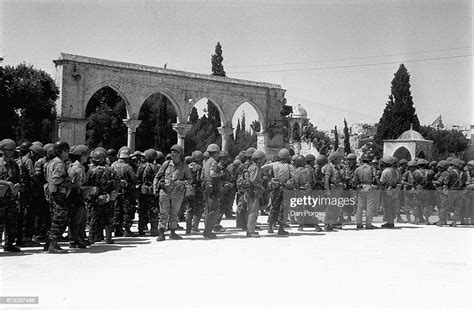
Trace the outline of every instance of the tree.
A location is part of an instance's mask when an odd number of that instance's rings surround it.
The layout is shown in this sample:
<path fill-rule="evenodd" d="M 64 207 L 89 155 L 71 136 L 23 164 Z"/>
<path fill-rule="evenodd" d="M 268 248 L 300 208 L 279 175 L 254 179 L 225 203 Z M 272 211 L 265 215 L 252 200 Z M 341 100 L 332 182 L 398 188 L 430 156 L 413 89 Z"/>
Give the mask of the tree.
<path fill-rule="evenodd" d="M 464 153 L 468 146 L 468 141 L 461 131 L 454 130 L 450 130 L 438 129 L 427 126 L 420 126 L 420 133 L 428 140 L 433 140 L 433 146 L 432 153 L 434 160 L 439 160 L 452 156 L 463 157 Z"/>
<path fill-rule="evenodd" d="M 344 152 L 347 154 L 351 153 L 350 141 L 349 140 L 350 136 L 347 122 L 345 118 L 344 119 Z"/>
<path fill-rule="evenodd" d="M 381 144 L 384 139 L 396 139 L 405 131 L 409 129 L 411 125 L 413 125 L 413 129 L 418 131 L 420 126 L 413 103 L 410 88 L 410 76 L 404 64 L 400 64 L 398 71 L 394 75 L 394 77 L 391 83 L 391 93 L 379 123 L 375 137 L 376 143 Z"/>
<path fill-rule="evenodd" d="M 194 124 L 198 121 L 199 117 L 197 111 L 198 110 L 194 107 L 193 107 L 190 114 L 189 121 L 190 124 Z"/>
<path fill-rule="evenodd" d="M 107 148 L 113 148 L 117 149 L 126 144 L 127 138 L 127 128 L 123 121 L 126 116 L 126 111 L 125 102 L 111 87 L 104 87 L 97 91 L 90 99 L 86 108 L 86 117 L 88 121 L 86 128 L 86 143 L 90 148 L 94 148 L 100 146 Z"/>
<path fill-rule="evenodd" d="M 42 141 L 51 141 L 54 122 L 56 118 L 55 101 L 58 98 L 59 90 L 51 76 L 42 70 L 35 69 L 32 65 L 21 64 L 15 67 L 10 66 L 0 67 L 0 138 L 11 138 L 19 142 L 39 140 Z"/>
<path fill-rule="evenodd" d="M 334 143 L 333 147 L 334 151 L 337 151 L 339 147 L 339 135 L 337 130 L 337 126 L 335 126 L 334 133 L 335 137 L 334 138 Z"/>
<path fill-rule="evenodd" d="M 224 70 L 223 63 L 222 65 L 223 60 L 222 53 L 222 47 L 220 43 L 221 42 L 218 42 L 215 48 L 215 54 L 211 56 L 212 71 L 212 75 L 224 77 L 226 76 L 226 72 Z"/>

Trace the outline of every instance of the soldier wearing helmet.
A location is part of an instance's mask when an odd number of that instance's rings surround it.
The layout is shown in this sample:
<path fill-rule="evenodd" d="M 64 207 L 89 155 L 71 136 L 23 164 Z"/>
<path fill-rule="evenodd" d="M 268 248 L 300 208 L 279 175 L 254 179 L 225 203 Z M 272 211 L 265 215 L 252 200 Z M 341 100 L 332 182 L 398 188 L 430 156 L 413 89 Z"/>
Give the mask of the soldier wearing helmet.
<path fill-rule="evenodd" d="M 414 223 L 419 223 L 419 213 L 418 205 L 413 204 L 413 198 L 415 190 L 414 181 L 414 174 L 417 167 L 417 162 L 414 160 L 410 160 L 412 161 L 407 162 L 407 170 L 403 173 L 401 181 L 402 188 L 404 195 L 403 194 L 404 212 L 408 222 L 412 223 L 411 219 L 410 212 L 414 214 L 415 220 L 414 218 Z"/>
<path fill-rule="evenodd" d="M 342 182 L 341 173 L 338 166 L 341 162 L 343 156 L 338 152 L 332 151 L 328 157 L 329 162 L 322 168 L 322 172 L 324 175 L 324 188 L 328 196 L 338 198 L 342 195 L 343 184 Z M 325 227 L 326 231 L 333 231 L 336 225 L 335 225 L 338 219 L 340 211 L 338 207 L 334 205 L 330 205 L 326 207 L 325 219 L 324 217 Z"/>
<path fill-rule="evenodd" d="M 165 241 L 165 229 L 169 224 L 170 234 L 170 239 L 178 240 L 183 238 L 176 234 L 179 219 L 178 214 L 183 201 L 186 187 L 192 182 L 192 176 L 188 166 L 184 162 L 183 147 L 175 144 L 171 148 L 171 160 L 164 163 L 156 175 L 157 182 L 156 183 L 160 189 L 159 194 L 160 215 L 159 216 L 159 234 L 157 241 Z"/>
<path fill-rule="evenodd" d="M 212 232 L 219 219 L 220 214 L 219 209 L 221 196 L 219 191 L 222 186 L 223 178 L 226 174 L 218 163 L 220 150 L 219 146 L 215 144 L 210 144 L 206 150 L 210 155 L 209 159 L 204 162 L 202 172 L 202 180 L 204 189 L 205 207 L 206 216 L 204 222 L 205 227 L 203 234 L 204 238 L 214 239 L 218 237 Z"/>
<path fill-rule="evenodd" d="M 356 224 L 357 229 L 363 228 L 362 219 L 362 214 L 364 209 L 366 209 L 366 229 L 376 229 L 377 227 L 372 224 L 373 218 L 375 214 L 376 202 L 376 190 L 374 190 L 374 177 L 373 179 L 374 171 L 373 173 L 374 168 L 369 164 L 370 161 L 367 155 L 364 154 L 360 157 L 363 164 L 355 169 L 353 179 L 353 184 L 355 188 L 359 190 L 358 197 L 357 207 L 356 212 Z"/>
<path fill-rule="evenodd" d="M 438 208 L 439 214 L 439 220 L 437 226 L 447 225 L 447 213 L 450 208 L 449 189 L 454 186 L 458 179 L 449 171 L 449 163 L 445 160 L 440 160 L 437 166 L 438 173 L 436 178 L 434 182 L 433 182 L 437 189 L 439 200 L 439 204 Z"/>
<path fill-rule="evenodd" d="M 67 195 L 71 188 L 71 182 L 67 172 L 67 168 L 65 163 L 69 157 L 69 145 L 65 142 L 59 141 L 54 144 L 53 149 L 56 156 L 47 164 L 46 179 L 48 183 L 46 192 L 48 196 L 52 212 L 51 213 L 51 226 L 49 235 L 49 239 L 45 246 L 48 248 L 48 252 L 56 254 L 63 253 L 67 253 L 67 250 L 64 250 L 59 247 L 58 242 L 65 230 L 68 224 L 68 213 L 70 205 Z"/>
<path fill-rule="evenodd" d="M 101 148 L 97 148 L 91 153 L 92 161 L 91 166 L 86 176 L 87 181 L 86 185 L 91 187 L 89 198 L 90 222 L 89 242 L 94 243 L 100 241 L 100 237 L 105 227 L 105 244 L 113 244 L 112 234 L 114 227 L 114 206 L 117 196 L 117 192 L 115 187 L 116 179 L 114 173 L 114 169 L 106 164 L 107 152 Z M 118 162 L 113 163 L 117 164 Z"/>
<path fill-rule="evenodd" d="M 21 250 L 13 244 L 17 233 L 17 226 L 18 212 L 16 202 L 18 193 L 18 189 L 20 186 L 20 170 L 17 164 L 13 158 L 16 147 L 16 143 L 10 139 L 3 139 L 0 143 L 0 151 L 4 154 L 0 159 L 0 207 L 3 215 L 0 219 L 0 244 L 4 230 L 5 232 L 5 240 L 4 251 L 13 252 L 20 252 Z"/>
<path fill-rule="evenodd" d="M 384 220 L 387 222 L 381 226 L 384 228 L 395 228 L 394 221 L 396 217 L 395 208 L 395 200 L 398 196 L 398 187 L 397 187 L 400 182 L 398 172 L 395 171 L 394 165 L 396 164 L 393 157 L 389 156 L 386 156 L 381 159 L 381 164 L 383 168 L 380 179 L 382 201 L 384 205 Z"/>
<path fill-rule="evenodd" d="M 204 157 L 201 151 L 196 150 L 192 152 L 191 159 L 192 161 L 188 165 L 192 178 L 191 183 L 186 190 L 185 198 L 186 212 L 186 235 L 190 235 L 192 233 L 200 234 L 199 225 L 204 209 L 204 194 L 201 187 L 202 182 L 201 178 L 202 170 L 202 164 Z"/>
<path fill-rule="evenodd" d="M 138 235 L 141 236 L 145 235 L 145 231 L 147 228 L 149 222 L 150 224 L 150 236 L 159 236 L 158 224 L 159 220 L 155 207 L 159 203 L 154 194 L 153 185 L 155 176 L 159 170 L 159 166 L 155 162 L 157 152 L 153 149 L 149 149 L 144 152 L 144 163 L 138 167 L 137 176 L 137 186 L 140 190 L 140 195 L 138 199 Z"/>
<path fill-rule="evenodd" d="M 286 220 L 283 216 L 283 191 L 286 189 L 294 189 L 294 186 L 292 176 L 295 169 L 290 163 L 290 154 L 288 149 L 281 149 L 278 153 L 278 161 L 266 164 L 261 167 L 264 174 L 268 174 L 271 178 L 270 185 L 270 212 L 268 220 L 269 227 L 268 228 L 268 233 L 273 233 L 273 228 L 275 224 L 279 225 L 278 235 L 288 235 L 289 233 L 284 230 L 285 220 Z"/>
<path fill-rule="evenodd" d="M 356 168 L 358 167 L 357 162 L 357 155 L 354 153 L 349 153 L 347 156 L 347 164 L 345 164 L 341 170 L 341 178 L 344 185 L 344 191 L 342 192 L 343 196 L 349 198 L 355 196 L 355 187 L 353 183 L 354 175 Z M 345 205 L 340 211 L 338 223 L 351 222 L 352 220 L 351 216 L 354 211 L 354 206 L 350 205 Z M 347 215 L 347 219 L 343 217 L 345 213 Z"/>
<path fill-rule="evenodd" d="M 248 169 L 252 163 L 250 159 L 252 155 L 256 150 L 255 148 L 251 147 L 244 151 L 240 152 L 238 156 L 242 162 L 238 170 L 237 185 L 238 186 L 237 190 L 236 199 L 237 203 L 236 216 L 236 227 L 243 230 L 247 230 L 247 225 L 248 215 L 247 208 L 248 210 L 248 205 L 245 199 L 244 191 L 240 186 L 239 180 L 243 180 L 244 173 L 247 173 Z"/>
<path fill-rule="evenodd" d="M 119 159 L 111 165 L 116 179 L 116 183 L 119 184 L 119 193 L 115 204 L 113 222 L 115 233 L 115 237 L 121 236 L 130 237 L 135 237 L 135 234 L 132 233 L 130 229 L 135 215 L 135 186 L 137 181 L 137 177 L 131 164 L 131 158 L 129 150 L 124 148 L 119 151 Z"/>
<path fill-rule="evenodd" d="M 223 150 L 219 152 L 218 161 L 218 165 L 223 173 L 221 180 L 221 186 L 219 190 L 219 193 L 221 197 L 220 200 L 219 216 L 213 230 L 215 232 L 223 232 L 227 230 L 221 225 L 221 221 L 225 213 L 226 217 L 232 217 L 232 209 L 233 201 L 231 201 L 231 195 L 229 195 L 229 192 L 234 185 L 230 182 L 230 177 L 227 170 L 229 155 L 227 151 Z"/>
<path fill-rule="evenodd" d="M 19 203 L 17 238 L 16 245 L 20 247 L 28 247 L 41 246 L 38 242 L 32 240 L 34 232 L 34 221 L 35 215 L 33 195 L 34 191 L 32 178 L 34 174 L 34 162 L 40 157 L 34 152 L 30 151 L 31 143 L 29 142 L 23 142 L 20 146 L 20 155 L 16 161 L 20 169 L 20 181 L 21 187 Z M 36 145 L 34 149 L 38 149 Z"/>
<path fill-rule="evenodd" d="M 111 166 L 117 159 L 117 151 L 115 149 L 111 148 L 112 149 L 107 150 L 107 165 Z"/>
<path fill-rule="evenodd" d="M 228 165 L 226 169 L 228 171 L 226 172 L 227 178 L 227 182 L 231 183 L 227 191 L 226 196 L 228 196 L 227 201 L 228 205 L 225 207 L 226 213 L 226 219 L 236 219 L 235 214 L 233 210 L 233 205 L 236 197 L 237 191 L 237 184 L 236 184 L 238 176 L 238 171 L 242 163 L 239 159 L 235 159 L 233 162 Z"/>
<path fill-rule="evenodd" d="M 322 155 L 318 155 L 317 159 L 316 157 L 316 162 L 314 166 L 314 176 L 315 182 L 314 189 L 317 190 L 324 190 L 324 175 L 322 171 L 322 169 L 327 162 L 326 156 Z"/>
<path fill-rule="evenodd" d="M 414 178 L 413 185 L 415 189 L 413 197 L 412 203 L 420 214 L 414 216 L 419 219 L 419 223 L 424 223 L 427 225 L 431 225 L 429 218 L 431 215 L 431 211 L 433 207 L 433 200 L 432 195 L 434 188 L 432 184 L 434 175 L 432 171 L 427 168 L 429 163 L 424 159 L 418 159 L 417 164 L 418 168 L 414 171 L 413 178 Z M 415 219 L 415 224 L 417 224 L 417 219 Z"/>
<path fill-rule="evenodd" d="M 448 199 L 450 207 L 454 210 L 454 216 L 452 219 L 451 227 L 456 227 L 458 222 L 462 222 L 463 220 L 461 217 L 463 201 L 463 191 L 466 180 L 466 175 L 463 175 L 463 171 L 459 168 L 462 166 L 462 160 L 457 158 L 453 158 L 449 163 L 450 167 L 447 169 L 450 175 L 451 185 L 448 181 Z"/>
<path fill-rule="evenodd" d="M 259 237 L 259 234 L 255 230 L 260 207 L 260 197 L 264 191 L 261 167 L 263 161 L 265 157 L 265 153 L 261 150 L 257 150 L 251 155 L 251 160 L 252 164 L 248 167 L 248 176 L 247 180 L 250 186 L 245 192 L 245 199 L 247 203 L 248 210 L 247 231 L 247 237 Z"/>
<path fill-rule="evenodd" d="M 86 248 L 87 244 L 84 239 L 86 232 L 87 211 L 84 201 L 84 197 L 88 192 L 84 186 L 87 182 L 86 175 L 86 170 L 85 166 L 87 165 L 89 154 L 89 148 L 85 145 L 79 145 L 70 150 L 69 158 L 71 163 L 68 168 L 68 175 L 73 186 L 68 198 L 70 202 L 69 223 L 69 238 L 70 248 Z"/>

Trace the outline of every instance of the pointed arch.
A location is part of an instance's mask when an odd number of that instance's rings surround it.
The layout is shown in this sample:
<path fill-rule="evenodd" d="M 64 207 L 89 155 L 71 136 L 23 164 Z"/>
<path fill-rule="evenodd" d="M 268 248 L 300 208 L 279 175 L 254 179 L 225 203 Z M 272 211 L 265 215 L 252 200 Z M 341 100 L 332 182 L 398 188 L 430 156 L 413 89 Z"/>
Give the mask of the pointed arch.
<path fill-rule="evenodd" d="M 115 91 L 124 101 L 126 107 L 127 117 L 130 117 L 132 111 L 131 110 L 130 102 L 126 95 L 121 91 L 120 86 L 113 81 L 109 80 L 107 80 L 99 83 L 88 89 L 84 92 L 84 103 L 83 107 L 82 116 L 83 117 L 85 118 L 87 106 L 90 100 L 95 93 L 101 89 L 105 87 L 109 87 Z"/>
<path fill-rule="evenodd" d="M 257 104 L 256 104 L 249 98 L 246 98 L 239 100 L 235 106 L 235 108 L 232 113 L 232 117 L 233 116 L 239 107 L 245 103 L 249 103 L 255 110 L 257 113 L 259 120 L 258 120 L 260 123 L 260 132 L 264 132 L 268 129 L 267 128 L 266 120 L 263 113 Z"/>

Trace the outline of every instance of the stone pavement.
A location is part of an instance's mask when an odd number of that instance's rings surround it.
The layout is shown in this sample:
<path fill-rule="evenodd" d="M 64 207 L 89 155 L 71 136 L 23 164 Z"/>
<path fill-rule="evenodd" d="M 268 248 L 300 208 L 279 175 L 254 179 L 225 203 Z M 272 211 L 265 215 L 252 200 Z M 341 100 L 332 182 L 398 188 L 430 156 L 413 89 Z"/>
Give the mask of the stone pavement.
<path fill-rule="evenodd" d="M 98 243 L 87 249 L 75 249 L 66 255 L 53 255 L 42 252 L 39 248 L 26 249 L 21 255 L 0 252 L 1 279 L 0 284 L 0 296 L 38 296 L 40 308 L 154 308 L 191 307 L 216 308 L 273 307 L 364 308 L 473 308 L 473 227 L 460 227 L 456 228 L 399 224 L 396 229 L 356 230 L 354 225 L 348 225 L 338 232 L 318 233 L 307 227 L 303 233 L 292 227 L 290 237 L 278 237 L 261 230 L 262 239 L 247 239 L 244 232 L 234 230 L 220 234 L 218 240 L 205 240 L 196 234 L 179 241 L 167 240 L 158 244 L 153 237 L 117 238 L 114 246 Z M 224 226 L 231 227 L 236 221 L 223 220 Z M 266 223 L 266 217 L 259 216 L 259 222 Z"/>

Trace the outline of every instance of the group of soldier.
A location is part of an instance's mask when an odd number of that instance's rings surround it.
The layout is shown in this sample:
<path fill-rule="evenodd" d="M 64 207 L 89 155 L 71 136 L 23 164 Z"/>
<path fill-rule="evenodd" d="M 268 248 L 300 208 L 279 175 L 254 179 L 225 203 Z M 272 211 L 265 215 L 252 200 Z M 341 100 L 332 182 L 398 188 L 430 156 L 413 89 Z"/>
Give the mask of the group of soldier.
<path fill-rule="evenodd" d="M 268 214 L 268 233 L 286 236 L 288 225 L 283 203 L 284 192 L 294 190 L 319 190 L 332 197 L 357 196 L 357 206 L 328 206 L 324 211 L 324 228 L 317 223 L 312 225 L 318 231 L 333 231 L 350 221 L 355 212 L 357 229 L 364 228 L 362 218 L 365 211 L 365 229 L 374 229 L 373 218 L 379 212 L 383 212 L 385 223 L 382 228 L 393 228 L 395 220 L 405 222 L 401 217 L 403 211 L 407 222 L 431 224 L 430 217 L 436 205 L 439 215 L 438 226 L 464 224 L 472 224 L 474 198 L 474 160 L 467 163 L 455 157 L 431 163 L 423 159 L 406 160 L 388 156 L 378 160 L 362 155 L 357 164 L 357 156 L 352 153 L 346 156 L 333 150 L 328 156 L 295 155 L 293 150 L 281 149 L 273 161 L 268 161 L 263 151 L 250 148 L 241 152 L 233 159 L 216 144 L 209 145 L 204 153 L 197 150 L 185 158 L 183 147 L 174 144 L 167 155 L 153 149 L 134 153 L 126 146 L 117 151 L 100 147 L 91 150 L 85 145 L 70 146 L 65 142 L 44 145 L 40 142 L 24 142 L 18 147 L 12 139 L 5 139 L 0 142 L 0 240 L 5 230 L 4 251 L 19 252 L 21 247 L 41 246 L 50 253 L 68 253 L 58 245 L 68 227 L 69 248 L 85 248 L 97 242 L 114 243 L 113 237 L 157 236 L 157 241 L 164 241 L 169 229 L 169 239 L 181 239 L 179 221 L 186 220 L 185 235 L 202 234 L 204 238 L 213 239 L 225 229 L 221 224 L 223 217 L 235 219 L 237 228 L 245 230 L 248 238 L 259 238 L 258 214 Z M 138 209 L 138 235 L 130 230 Z M 199 225 L 204 218 L 204 230 L 200 232 Z M 233 210 L 234 201 L 237 205 L 235 216 Z M 304 223 L 297 228 L 303 231 Z"/>

